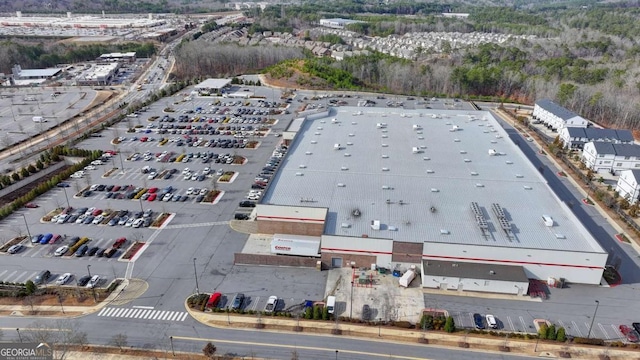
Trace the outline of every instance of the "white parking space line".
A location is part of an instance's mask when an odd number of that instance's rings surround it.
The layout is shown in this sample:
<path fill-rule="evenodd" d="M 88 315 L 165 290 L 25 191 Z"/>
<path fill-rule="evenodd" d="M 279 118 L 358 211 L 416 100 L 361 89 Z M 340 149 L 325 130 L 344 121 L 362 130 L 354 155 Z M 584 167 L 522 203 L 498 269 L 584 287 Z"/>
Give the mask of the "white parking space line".
<path fill-rule="evenodd" d="M 579 337 L 583 337 L 583 335 L 578 326 L 576 322 L 574 321 L 572 321 L 573 329 L 577 332 Z"/>
<path fill-rule="evenodd" d="M 606 338 L 607 340 L 611 339 L 611 338 L 605 329 L 605 328 L 602 324 L 598 323 L 598 325 L 600 329 Z"/>
<path fill-rule="evenodd" d="M 462 313 L 458 312 L 456 312 L 454 316 L 454 317 L 457 321 L 460 327 L 464 327 L 464 325 Z"/>
<path fill-rule="evenodd" d="M 511 331 L 516 331 L 516 330 L 512 321 L 510 317 L 508 315 L 507 318 L 510 328 Z"/>
<path fill-rule="evenodd" d="M 7 270 L 4 271 L 0 273 L 0 278 L 6 273 L 9 271 Z"/>
<path fill-rule="evenodd" d="M 260 296 L 258 296 L 254 299 L 252 299 L 253 305 L 251 309 L 255 311 L 257 307 L 258 301 L 259 303 Z"/>
<path fill-rule="evenodd" d="M 6 281 L 7 282 L 9 282 L 11 279 L 13 275 L 17 273 L 17 269 L 16 271 L 14 271 L 8 275 L 7 274 Z"/>
<path fill-rule="evenodd" d="M 619 331 L 619 327 L 613 324 L 610 325 L 613 330 L 614 335 L 615 333 L 615 338 L 618 339 L 623 339 L 625 338 L 621 332 Z"/>
<path fill-rule="evenodd" d="M 25 271 L 23 272 L 15 278 L 14 278 L 13 282 L 21 282 L 20 280 L 26 275 L 28 274 L 28 271 Z"/>
<path fill-rule="evenodd" d="M 523 331 L 527 331 L 527 325 L 523 317 L 521 316 L 519 316 L 520 322 L 521 322 L 523 327 Z"/>

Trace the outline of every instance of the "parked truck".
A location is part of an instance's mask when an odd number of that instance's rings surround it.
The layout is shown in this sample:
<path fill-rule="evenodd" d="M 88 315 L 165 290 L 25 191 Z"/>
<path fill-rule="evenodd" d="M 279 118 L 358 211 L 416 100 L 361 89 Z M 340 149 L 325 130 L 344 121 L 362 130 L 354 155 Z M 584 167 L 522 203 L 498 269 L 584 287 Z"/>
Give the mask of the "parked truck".
<path fill-rule="evenodd" d="M 403 287 L 407 288 L 416 276 L 416 273 L 412 270 L 407 270 L 409 271 L 405 272 L 399 280 L 399 285 Z"/>

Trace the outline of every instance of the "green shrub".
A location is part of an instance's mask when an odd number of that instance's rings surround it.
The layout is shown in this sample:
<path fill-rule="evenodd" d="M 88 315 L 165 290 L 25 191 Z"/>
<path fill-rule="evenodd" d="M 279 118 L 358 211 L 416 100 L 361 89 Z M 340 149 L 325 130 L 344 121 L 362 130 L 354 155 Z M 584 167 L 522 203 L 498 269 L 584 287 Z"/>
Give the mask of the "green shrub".
<path fill-rule="evenodd" d="M 539 326 L 538 334 L 540 338 L 545 339 L 547 334 L 548 326 L 544 323 Z"/>
<path fill-rule="evenodd" d="M 304 317 L 306 319 L 312 319 L 313 317 L 313 309 L 311 307 L 307 307 L 305 310 L 303 318 Z"/>
<path fill-rule="evenodd" d="M 574 343 L 578 344 L 595 345 L 602 346 L 605 344 L 603 339 L 593 338 L 575 337 L 573 340 Z"/>
<path fill-rule="evenodd" d="M 448 316 L 446 319 L 446 321 L 444 327 L 444 331 L 451 333 L 455 332 L 456 329 L 454 320 L 452 316 Z"/>
<path fill-rule="evenodd" d="M 548 327 L 546 335 L 546 339 L 551 340 L 556 340 L 556 332 L 555 325 L 552 324 L 552 325 Z"/>
<path fill-rule="evenodd" d="M 556 341 L 561 342 L 565 342 L 566 340 L 566 336 L 564 327 L 559 327 L 557 331 L 556 337 Z"/>
<path fill-rule="evenodd" d="M 320 320 L 322 317 L 321 308 L 318 306 L 314 306 L 313 309 L 313 319 L 316 320 Z"/>
<path fill-rule="evenodd" d="M 327 307 L 324 307 L 322 310 L 322 319 L 324 320 L 328 320 L 330 319 L 330 315 Z"/>

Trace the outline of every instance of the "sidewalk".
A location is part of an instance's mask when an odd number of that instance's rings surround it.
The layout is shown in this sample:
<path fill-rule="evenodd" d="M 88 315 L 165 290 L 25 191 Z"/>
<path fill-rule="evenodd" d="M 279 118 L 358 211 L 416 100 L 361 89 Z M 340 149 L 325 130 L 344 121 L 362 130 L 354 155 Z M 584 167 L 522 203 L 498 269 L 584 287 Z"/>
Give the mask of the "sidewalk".
<path fill-rule="evenodd" d="M 640 354 L 638 350 L 579 345 L 542 341 L 518 339 L 508 339 L 498 331 L 497 336 L 472 334 L 467 334 L 460 332 L 450 334 L 443 332 L 404 329 L 388 326 L 380 326 L 328 321 L 296 319 L 280 317 L 232 314 L 226 313 L 205 313 L 190 309 L 185 302 L 185 307 L 191 316 L 197 321 L 207 326 L 221 328 L 246 329 L 252 331 L 265 331 L 283 333 L 309 333 L 315 336 L 340 336 L 363 339 L 379 342 L 409 343 L 422 344 L 444 348 L 458 349 L 462 348 L 461 343 L 467 343 L 469 351 L 480 351 L 488 353 L 502 353 L 501 348 L 506 345 L 509 349 L 509 353 L 530 356 L 553 357 L 559 357 L 560 352 L 569 352 L 573 358 L 588 359 L 597 359 L 601 356 L 607 354 L 610 359 L 630 359 Z M 335 335 L 337 328 L 339 333 Z"/>
<path fill-rule="evenodd" d="M 142 294 L 148 288 L 148 284 L 142 280 L 134 279 L 128 280 L 124 279 L 121 283 L 105 300 L 88 306 L 76 306 L 60 305 L 59 303 L 48 305 L 34 305 L 33 307 L 29 305 L 0 305 L 0 314 L 6 315 L 23 317 L 54 318 L 74 318 L 84 316 L 96 312 L 109 305 L 122 305 L 134 299 Z"/>

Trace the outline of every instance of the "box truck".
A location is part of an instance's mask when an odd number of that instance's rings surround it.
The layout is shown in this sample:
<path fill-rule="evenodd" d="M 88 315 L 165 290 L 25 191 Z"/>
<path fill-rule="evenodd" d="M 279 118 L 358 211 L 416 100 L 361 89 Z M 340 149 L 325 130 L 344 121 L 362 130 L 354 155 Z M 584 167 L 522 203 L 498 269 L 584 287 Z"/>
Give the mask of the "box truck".
<path fill-rule="evenodd" d="M 416 273 L 412 270 L 406 271 L 403 275 L 399 280 L 399 285 L 403 287 L 407 288 L 415 277 L 416 277 Z"/>

